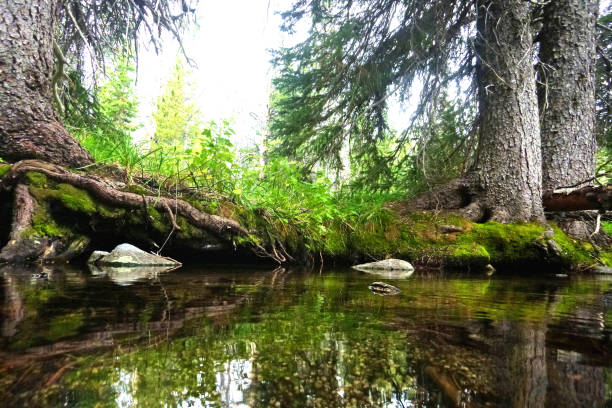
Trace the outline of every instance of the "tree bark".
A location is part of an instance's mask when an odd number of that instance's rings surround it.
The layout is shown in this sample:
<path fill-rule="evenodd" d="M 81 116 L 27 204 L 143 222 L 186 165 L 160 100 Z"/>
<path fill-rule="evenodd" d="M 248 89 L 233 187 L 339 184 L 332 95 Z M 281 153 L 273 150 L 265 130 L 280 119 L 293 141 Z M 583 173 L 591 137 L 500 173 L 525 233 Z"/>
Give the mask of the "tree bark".
<path fill-rule="evenodd" d="M 503 222 L 537 220 L 543 220 L 541 173 L 542 164 L 539 121 L 534 69 L 531 62 L 534 54 L 532 37 L 530 29 L 529 3 L 521 0 L 480 0 L 478 4 L 478 18 L 477 25 L 479 36 L 477 50 L 479 59 L 476 76 L 479 91 L 480 129 L 479 150 L 475 167 L 478 183 L 484 190 L 485 209 L 490 215 L 490 219 Z"/>
<path fill-rule="evenodd" d="M 60 2 L 56 0 L 0 0 L 0 157 L 6 160 L 15 161 L 30 158 L 45 160 L 54 163 L 69 166 L 82 166 L 92 162 L 92 158 L 65 129 L 58 119 L 52 105 L 53 44 L 56 27 L 57 13 Z"/>
<path fill-rule="evenodd" d="M 543 190 L 547 191 L 578 184 L 588 179 L 594 174 L 597 145 L 595 135 L 595 82 L 598 0 L 554 0 L 545 6 L 543 16 L 543 26 L 540 32 L 539 68 L 538 73 L 543 165 Z"/>

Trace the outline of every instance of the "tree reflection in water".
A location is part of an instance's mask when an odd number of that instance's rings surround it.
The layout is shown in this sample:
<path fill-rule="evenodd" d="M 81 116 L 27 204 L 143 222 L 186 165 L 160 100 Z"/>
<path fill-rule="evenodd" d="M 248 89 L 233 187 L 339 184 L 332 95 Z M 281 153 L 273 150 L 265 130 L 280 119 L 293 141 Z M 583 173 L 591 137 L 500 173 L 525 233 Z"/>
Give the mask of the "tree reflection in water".
<path fill-rule="evenodd" d="M 392 283 L 403 291 L 400 296 L 378 297 L 366 288 L 373 278 L 351 270 L 321 274 L 280 270 L 182 270 L 130 282 L 112 275 L 94 275 L 74 269 L 48 269 L 49 280 L 31 280 L 32 271 L 2 268 L 2 339 L 0 343 L 0 384 L 3 400 L 15 406 L 109 406 L 317 407 L 492 406 L 538 407 L 601 406 L 612 402 L 612 352 L 610 326 L 609 282 L 586 278 L 567 281 L 548 279 L 493 279 L 418 277 Z"/>

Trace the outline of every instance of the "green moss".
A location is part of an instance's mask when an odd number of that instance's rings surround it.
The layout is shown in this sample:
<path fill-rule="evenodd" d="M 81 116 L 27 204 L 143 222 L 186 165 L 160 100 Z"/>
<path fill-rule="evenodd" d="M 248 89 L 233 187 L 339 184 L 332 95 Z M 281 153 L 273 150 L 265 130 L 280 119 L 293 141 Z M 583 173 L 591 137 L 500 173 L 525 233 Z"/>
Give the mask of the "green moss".
<path fill-rule="evenodd" d="M 591 255 L 594 250 L 591 244 L 577 241 L 569 237 L 557 226 L 553 225 L 552 227 L 554 231 L 554 239 L 561 248 L 562 250 L 562 256 L 566 263 L 574 265 L 589 265 L 594 263 L 594 259 Z"/>
<path fill-rule="evenodd" d="M 599 258 L 604 264 L 605 265 L 609 267 L 612 267 L 612 250 L 604 250 L 606 251 L 602 251 L 599 255 Z"/>
<path fill-rule="evenodd" d="M 10 170 L 11 166 L 9 165 L 4 164 L 0 164 L 0 179 L 2 179 Z"/>
<path fill-rule="evenodd" d="M 151 195 L 149 194 L 151 193 L 141 186 L 136 184 L 130 184 L 123 190 L 129 192 L 136 194 L 145 195 Z"/>
<path fill-rule="evenodd" d="M 488 222 L 483 224 L 473 224 L 471 230 L 459 236 L 456 241 L 457 245 L 472 245 L 476 243 L 484 247 L 489 255 L 492 262 L 510 263 L 539 259 L 542 255 L 541 251 L 537 245 L 535 245 L 536 241 L 546 229 L 543 225 L 532 223 L 501 224 L 496 222 Z"/>
<path fill-rule="evenodd" d="M 176 222 L 180 229 L 177 233 L 177 238 L 187 240 L 191 240 L 196 239 L 196 240 L 205 238 L 206 234 L 200 229 L 192 225 L 183 217 L 180 216 L 176 218 Z M 169 224 L 169 221 L 166 222 Z"/>
<path fill-rule="evenodd" d="M 572 265 L 592 264 L 595 250 L 591 244 L 574 241 L 555 226 L 553 237 L 546 237 L 547 226 L 535 223 L 523 223 L 503 224 L 492 222 L 481 224 L 472 223 L 457 215 L 427 212 L 417 212 L 401 217 L 391 211 L 380 213 L 365 220 L 358 220 L 348 228 L 332 226 L 325 239 L 325 253 L 333 256 L 354 254 L 376 258 L 399 257 L 410 260 L 421 259 L 456 266 L 482 266 L 488 264 L 512 264 L 542 261 Z M 446 234 L 439 232 L 439 226 L 445 224 L 455 225 L 463 228 L 464 232 Z M 555 254 L 551 251 L 555 244 L 547 242 L 552 239 L 557 243 L 561 250 L 561 254 Z M 612 256 L 606 260 L 612 262 Z"/>
<path fill-rule="evenodd" d="M 73 231 L 68 227 L 58 224 L 53 218 L 49 216 L 45 209 L 41 208 L 34 213 L 32 220 L 32 227 L 23 233 L 27 236 L 37 236 L 60 237 L 69 237 L 73 235 Z"/>
<path fill-rule="evenodd" d="M 126 216 L 126 210 L 124 209 L 114 207 L 103 204 L 98 202 L 96 203 L 97 211 L 100 216 L 104 218 L 120 218 Z"/>
<path fill-rule="evenodd" d="M 447 264 L 455 266 L 483 266 L 491 262 L 491 256 L 485 247 L 476 243 L 466 243 L 454 246 L 450 254 L 447 258 Z"/>
<path fill-rule="evenodd" d="M 601 227 L 604 232 L 609 235 L 612 236 L 612 222 L 608 222 L 605 221 L 601 222 Z"/>
<path fill-rule="evenodd" d="M 86 190 L 79 189 L 69 184 L 59 184 L 57 187 L 57 193 L 59 198 L 66 207 L 72 210 L 87 213 L 94 213 L 97 211 L 96 204 L 89 194 Z"/>
<path fill-rule="evenodd" d="M 25 178 L 26 184 L 30 185 L 30 186 L 42 188 L 43 187 L 47 184 L 47 178 L 44 174 L 36 172 L 28 172 L 25 174 Z"/>
<path fill-rule="evenodd" d="M 169 233 L 171 228 L 169 220 L 165 219 L 163 215 L 153 207 L 149 206 L 147 209 L 149 220 L 153 228 L 161 233 L 165 234 Z"/>

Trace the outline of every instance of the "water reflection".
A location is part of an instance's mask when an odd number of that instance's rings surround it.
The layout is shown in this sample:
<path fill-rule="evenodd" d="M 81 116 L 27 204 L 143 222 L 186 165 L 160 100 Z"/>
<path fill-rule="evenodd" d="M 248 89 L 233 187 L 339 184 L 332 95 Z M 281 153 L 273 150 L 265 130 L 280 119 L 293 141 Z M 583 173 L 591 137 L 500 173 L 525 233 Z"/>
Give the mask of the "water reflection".
<path fill-rule="evenodd" d="M 388 281 L 402 290 L 399 296 L 378 297 L 367 289 L 373 277 L 354 271 L 327 272 L 321 275 L 295 271 L 185 269 L 163 274 L 145 274 L 135 279 L 118 279 L 109 273 L 95 275 L 73 268 L 45 268 L 48 278 L 32 280 L 32 270 L 0 269 L 2 332 L 0 344 L 0 397 L 16 406 L 91 406 L 126 407 L 140 406 L 219 407 L 426 407 L 434 406 L 597 407 L 612 403 L 611 282 L 593 279 L 512 279 L 501 277 L 482 279 L 413 276 L 410 280 Z"/>

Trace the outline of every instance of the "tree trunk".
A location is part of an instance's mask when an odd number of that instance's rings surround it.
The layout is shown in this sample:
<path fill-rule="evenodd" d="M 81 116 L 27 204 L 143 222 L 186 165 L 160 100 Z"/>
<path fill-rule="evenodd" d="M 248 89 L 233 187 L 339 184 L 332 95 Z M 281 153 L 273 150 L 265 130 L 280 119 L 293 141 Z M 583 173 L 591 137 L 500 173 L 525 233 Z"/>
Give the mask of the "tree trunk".
<path fill-rule="evenodd" d="M 82 166 L 92 162 L 92 158 L 65 129 L 56 116 L 52 103 L 53 43 L 59 2 L 55 0 L 0 0 L 0 158 L 11 161 L 33 158 L 69 166 Z"/>
<path fill-rule="evenodd" d="M 479 58 L 476 77 L 479 89 L 480 131 L 479 148 L 476 167 L 477 182 L 484 190 L 485 209 L 493 220 L 504 222 L 516 221 L 543 220 L 541 173 L 542 166 L 540 140 L 540 132 L 534 70 L 532 64 L 534 51 L 530 25 L 529 3 L 522 0 L 481 0 L 478 4 L 478 19 L 477 26 L 480 40 L 477 49 Z"/>
<path fill-rule="evenodd" d="M 543 15 L 543 26 L 540 33 L 539 70 L 539 101 L 540 105 L 543 166 L 543 191 L 551 191 L 560 187 L 575 186 L 593 175 L 595 167 L 595 155 L 597 148 L 594 129 L 595 123 L 595 79 L 598 0 L 556 0 L 546 4 Z"/>

